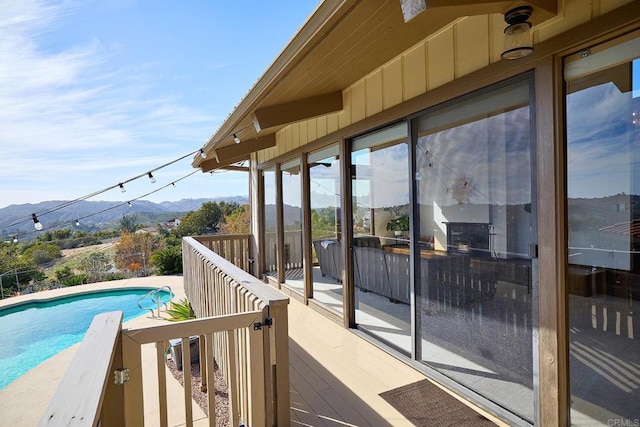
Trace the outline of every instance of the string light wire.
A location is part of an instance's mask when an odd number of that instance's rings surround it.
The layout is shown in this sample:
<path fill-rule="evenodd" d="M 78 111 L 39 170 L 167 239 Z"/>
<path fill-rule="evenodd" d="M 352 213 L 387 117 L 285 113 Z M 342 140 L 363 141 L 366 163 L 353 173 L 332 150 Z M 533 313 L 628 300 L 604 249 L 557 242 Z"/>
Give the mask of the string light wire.
<path fill-rule="evenodd" d="M 90 214 L 80 217 L 76 218 L 73 222 L 76 226 L 80 224 L 80 221 L 121 207 L 125 206 L 134 201 L 147 197 L 160 191 L 170 186 L 175 187 L 175 183 L 177 183 L 190 177 L 199 172 L 199 170 L 194 170 L 188 174 L 172 182 L 147 193 L 125 202 L 120 203 Z M 27 231 L 15 234 L 15 238 L 16 240 L 20 237 L 36 233 L 38 231 L 35 230 L 31 231 Z M 60 227 L 54 228 L 59 229 Z"/>
<path fill-rule="evenodd" d="M 153 181 L 153 177 L 152 173 L 162 169 L 180 161 L 186 158 L 204 154 L 203 161 L 206 157 L 206 153 L 205 149 L 207 144 L 205 146 L 164 164 L 121 182 L 94 192 L 66 202 L 49 209 L 39 212 L 32 213 L 32 215 L 43 216 L 48 214 L 65 208 L 74 204 L 91 198 L 109 191 L 116 188 L 124 189 L 124 185 L 145 176 Z M 238 143 L 239 138 L 237 134 L 253 126 L 251 124 L 228 133 L 212 144 L 211 150 L 214 150 L 223 140 L 229 136 L 233 136 L 235 142 Z M 24 219 L 10 224 L 0 224 L 0 229 L 4 229 L 16 226 L 26 222 L 32 219 L 32 217 L 28 217 Z M 168 184 L 171 185 L 178 181 Z M 192 174 L 186 175 L 191 176 Z"/>

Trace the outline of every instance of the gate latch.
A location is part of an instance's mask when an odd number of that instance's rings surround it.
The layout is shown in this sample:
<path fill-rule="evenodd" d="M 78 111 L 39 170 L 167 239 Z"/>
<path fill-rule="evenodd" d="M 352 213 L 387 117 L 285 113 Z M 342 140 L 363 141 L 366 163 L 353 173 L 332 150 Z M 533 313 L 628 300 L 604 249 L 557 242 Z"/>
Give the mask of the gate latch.
<path fill-rule="evenodd" d="M 266 326 L 271 327 L 273 322 L 272 319 L 273 318 L 266 318 L 262 321 L 264 322 L 255 322 L 253 326 L 254 330 L 261 330 L 263 326 Z"/>

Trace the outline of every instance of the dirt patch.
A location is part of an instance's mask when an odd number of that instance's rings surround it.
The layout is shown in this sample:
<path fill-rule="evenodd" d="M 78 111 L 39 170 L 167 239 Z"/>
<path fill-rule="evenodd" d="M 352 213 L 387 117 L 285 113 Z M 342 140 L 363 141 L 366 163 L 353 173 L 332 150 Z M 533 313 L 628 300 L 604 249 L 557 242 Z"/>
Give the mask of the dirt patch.
<path fill-rule="evenodd" d="M 229 414 L 228 389 L 225 381 L 217 365 L 214 360 L 214 369 L 215 385 L 208 384 L 208 391 L 215 391 L 215 401 L 216 427 L 229 427 Z M 201 408 L 206 413 L 208 413 L 207 406 L 208 402 L 207 397 L 207 392 L 201 391 L 201 379 L 200 366 L 199 361 L 191 364 L 191 372 L 192 398 Z M 168 358 L 167 365 L 172 374 L 184 388 L 183 372 L 177 369 L 175 362 Z"/>
<path fill-rule="evenodd" d="M 104 252 L 110 249 L 114 246 L 114 243 L 104 243 L 101 244 L 83 247 L 68 249 L 63 249 L 62 252 L 63 258 L 73 258 L 82 254 L 92 252 Z"/>

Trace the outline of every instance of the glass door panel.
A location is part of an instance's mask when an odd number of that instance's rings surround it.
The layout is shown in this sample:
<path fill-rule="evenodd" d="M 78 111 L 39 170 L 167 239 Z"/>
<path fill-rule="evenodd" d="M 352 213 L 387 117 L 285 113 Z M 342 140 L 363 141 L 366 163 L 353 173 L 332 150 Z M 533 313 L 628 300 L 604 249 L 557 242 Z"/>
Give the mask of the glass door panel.
<path fill-rule="evenodd" d="M 567 287 L 568 291 L 571 410 L 571 425 L 637 425 L 640 417 L 640 356 L 638 303 L 640 299 L 640 58 L 640 38 L 636 35 L 609 48 L 592 48 L 589 56 L 578 54 L 565 60 L 567 145 L 568 269 Z"/>
<path fill-rule="evenodd" d="M 276 184 L 275 168 L 270 168 L 263 171 L 264 207 L 264 216 L 263 220 L 264 228 L 264 273 L 273 277 L 277 277 L 277 243 Z"/>
<path fill-rule="evenodd" d="M 298 293 L 304 294 L 303 256 L 302 243 L 302 220 L 301 173 L 300 158 L 281 164 L 282 184 L 283 222 L 284 244 L 284 256 L 285 284 Z"/>
<path fill-rule="evenodd" d="M 343 310 L 343 288 L 342 279 L 343 269 L 340 224 L 340 160 L 338 155 L 339 147 L 333 146 L 308 155 L 308 162 L 310 181 L 310 195 L 313 271 L 313 299 L 342 314 Z"/>
<path fill-rule="evenodd" d="M 455 381 L 516 414 L 532 422 L 534 418 L 533 372 L 532 313 L 536 285 L 532 280 L 532 269 L 537 267 L 528 254 L 528 246 L 537 241 L 533 192 L 534 172 L 532 165 L 531 119 L 529 101 L 529 80 L 525 79 L 428 112 L 416 120 L 418 138 L 415 146 L 418 214 L 419 281 L 416 285 L 416 326 L 418 359 Z"/>
<path fill-rule="evenodd" d="M 356 313 L 356 322 L 359 328 L 408 354 L 411 350 L 410 306 L 409 231 L 409 198 L 407 124 L 403 123 L 353 140 L 351 158 L 351 174 L 353 205 L 353 251 Z"/>

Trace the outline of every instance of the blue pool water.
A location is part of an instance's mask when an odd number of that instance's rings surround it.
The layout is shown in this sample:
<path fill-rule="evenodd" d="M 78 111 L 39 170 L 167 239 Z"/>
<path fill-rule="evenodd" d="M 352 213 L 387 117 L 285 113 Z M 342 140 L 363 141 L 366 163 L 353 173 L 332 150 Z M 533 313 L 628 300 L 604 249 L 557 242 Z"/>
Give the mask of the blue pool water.
<path fill-rule="evenodd" d="M 137 300 L 151 289 L 134 289 L 105 291 L 81 294 L 39 302 L 30 302 L 0 309 L 0 390 L 29 370 L 61 351 L 82 340 L 94 316 L 103 312 L 116 311 L 123 311 L 123 321 L 128 321 L 149 311 L 138 309 Z M 170 298 L 168 292 L 163 292 L 161 300 L 166 301 Z M 148 301 L 146 306 L 152 306 Z"/>

